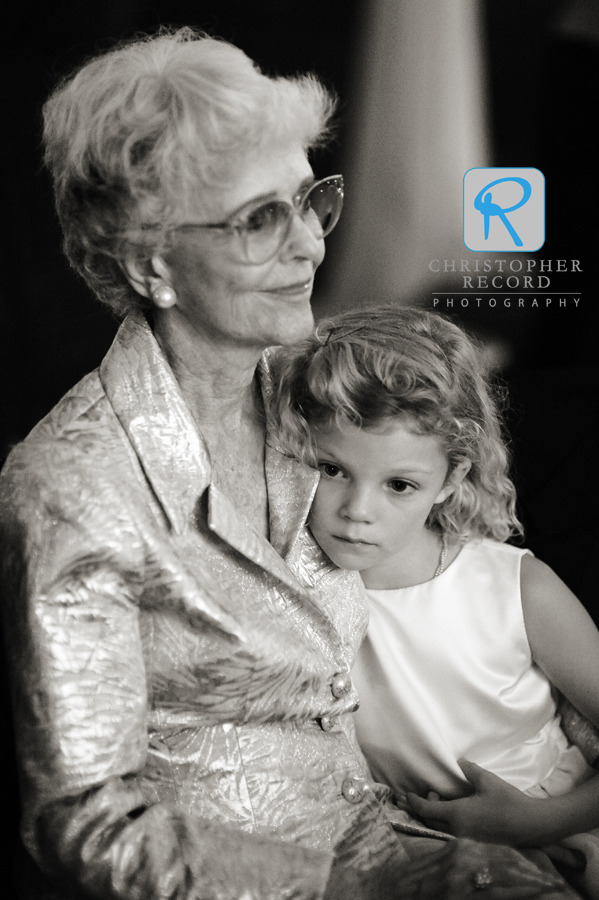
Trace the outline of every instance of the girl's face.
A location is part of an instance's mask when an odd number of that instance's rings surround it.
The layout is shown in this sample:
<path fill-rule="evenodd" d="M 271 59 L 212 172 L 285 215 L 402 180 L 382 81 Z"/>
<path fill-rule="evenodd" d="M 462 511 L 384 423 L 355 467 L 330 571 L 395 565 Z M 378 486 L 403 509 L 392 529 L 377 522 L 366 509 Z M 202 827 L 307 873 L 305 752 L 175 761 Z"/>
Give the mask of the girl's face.
<path fill-rule="evenodd" d="M 332 561 L 341 568 L 361 571 L 363 575 L 376 568 L 376 580 L 397 587 L 395 572 L 401 572 L 402 563 L 425 550 L 433 542 L 438 548 L 438 541 L 424 525 L 434 504 L 442 503 L 455 487 L 447 481 L 448 462 L 437 437 L 417 433 L 415 422 L 406 416 L 387 419 L 374 429 L 364 430 L 350 424 L 340 427 L 333 423 L 315 430 L 321 476 L 309 520 L 313 536 Z"/>

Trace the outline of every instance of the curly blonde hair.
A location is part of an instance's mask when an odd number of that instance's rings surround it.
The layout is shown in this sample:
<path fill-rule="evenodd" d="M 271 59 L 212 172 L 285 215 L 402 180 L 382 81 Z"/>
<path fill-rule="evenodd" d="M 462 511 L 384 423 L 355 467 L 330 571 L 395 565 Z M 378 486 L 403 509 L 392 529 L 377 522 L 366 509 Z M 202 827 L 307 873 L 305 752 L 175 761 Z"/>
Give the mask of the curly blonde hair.
<path fill-rule="evenodd" d="M 440 315 L 419 309 L 383 307 L 342 314 L 319 324 L 313 336 L 300 344 L 275 351 L 272 361 L 273 389 L 268 401 L 281 449 L 314 467 L 318 463 L 313 427 L 333 421 L 341 426 L 345 421 L 368 430 L 395 416 L 408 416 L 420 433 L 437 436 L 448 459 L 448 477 L 459 464 L 468 461 L 472 465 L 458 488 L 443 502 L 434 506 L 427 519 L 428 528 L 463 541 L 476 537 L 489 537 L 502 542 L 523 530 L 515 512 L 516 494 L 508 474 L 509 459 L 498 410 L 501 392 L 487 380 L 478 348 L 460 328 Z"/>
<path fill-rule="evenodd" d="M 307 151 L 325 140 L 336 100 L 313 75 L 290 78 L 265 76 L 240 48 L 187 27 L 177 30 L 163 28 L 158 34 L 134 39 L 94 58 L 59 84 L 44 106 L 45 160 L 53 180 L 57 212 L 64 234 L 64 248 L 69 261 L 97 295 L 120 316 L 145 302 L 129 285 L 118 264 L 128 255 L 144 261 L 168 247 L 169 233 L 189 217 L 190 205 L 201 204 L 207 193 L 231 184 L 242 160 L 273 144 L 296 141 Z"/>

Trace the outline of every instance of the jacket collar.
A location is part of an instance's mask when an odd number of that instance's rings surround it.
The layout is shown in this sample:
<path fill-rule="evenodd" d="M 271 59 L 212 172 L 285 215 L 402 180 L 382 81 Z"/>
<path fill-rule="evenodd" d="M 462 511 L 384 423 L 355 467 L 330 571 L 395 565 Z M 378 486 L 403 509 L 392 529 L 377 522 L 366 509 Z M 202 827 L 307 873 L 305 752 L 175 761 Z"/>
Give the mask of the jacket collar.
<path fill-rule="evenodd" d="M 208 453 L 172 372 L 145 318 L 140 314 L 131 314 L 125 319 L 100 367 L 100 378 L 109 400 L 174 531 L 181 534 L 188 528 L 196 502 L 211 481 L 211 467 Z"/>
<path fill-rule="evenodd" d="M 140 314 L 131 314 L 126 318 L 100 368 L 100 378 L 109 400 L 175 533 L 181 534 L 193 526 L 199 497 L 208 489 L 208 526 L 222 539 L 243 555 L 295 589 L 302 589 L 282 559 L 288 557 L 306 520 L 318 479 L 317 473 L 283 454 L 273 442 L 271 423 L 267 427 L 268 434 L 265 461 L 271 536 L 270 542 L 252 528 L 248 521 L 213 483 L 209 454 L 175 378 L 145 318 Z M 259 368 L 262 388 L 266 393 L 271 385 L 266 354 Z"/>

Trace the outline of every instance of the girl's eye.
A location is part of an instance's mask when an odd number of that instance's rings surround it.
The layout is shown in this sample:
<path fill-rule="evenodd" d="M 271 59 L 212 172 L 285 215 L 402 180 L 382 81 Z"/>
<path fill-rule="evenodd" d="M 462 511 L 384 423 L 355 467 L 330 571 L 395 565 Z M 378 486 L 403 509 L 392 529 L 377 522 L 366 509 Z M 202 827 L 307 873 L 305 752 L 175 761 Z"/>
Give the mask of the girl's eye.
<path fill-rule="evenodd" d="M 414 485 L 411 484 L 401 479 L 394 479 L 389 482 L 392 491 L 397 494 L 404 494 L 402 495 L 413 493 L 415 489 Z"/>
<path fill-rule="evenodd" d="M 319 463 L 319 469 L 321 473 L 330 478 L 334 478 L 341 474 L 341 469 L 337 466 L 327 463 Z"/>

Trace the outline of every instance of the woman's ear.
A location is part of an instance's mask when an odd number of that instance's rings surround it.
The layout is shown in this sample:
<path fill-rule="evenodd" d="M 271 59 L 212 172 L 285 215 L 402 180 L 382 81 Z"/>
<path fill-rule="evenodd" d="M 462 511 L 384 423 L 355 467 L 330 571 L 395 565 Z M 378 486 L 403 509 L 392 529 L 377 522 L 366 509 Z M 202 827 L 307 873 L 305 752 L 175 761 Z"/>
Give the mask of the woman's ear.
<path fill-rule="evenodd" d="M 158 299 L 158 305 L 174 305 L 176 301 L 176 295 L 173 288 L 170 270 L 162 258 L 157 255 L 148 260 L 142 260 L 132 255 L 119 262 L 121 268 L 127 279 L 136 292 L 145 297 L 152 300 L 156 303 Z M 167 299 L 167 304 L 159 301 L 162 296 Z"/>
<path fill-rule="evenodd" d="M 459 486 L 470 470 L 472 465 L 471 461 L 465 459 L 453 469 L 446 482 L 434 501 L 437 504 L 444 502 Z"/>

